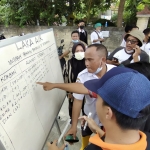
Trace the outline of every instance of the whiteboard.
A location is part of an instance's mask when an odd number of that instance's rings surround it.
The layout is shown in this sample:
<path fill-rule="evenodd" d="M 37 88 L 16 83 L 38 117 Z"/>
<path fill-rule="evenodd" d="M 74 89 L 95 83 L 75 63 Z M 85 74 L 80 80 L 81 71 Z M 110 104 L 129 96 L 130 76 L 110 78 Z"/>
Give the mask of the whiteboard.
<path fill-rule="evenodd" d="M 44 82 L 64 82 L 57 52 L 57 49 L 53 32 L 53 29 L 49 29 L 44 31 L 16 38 L 11 38 L 0 43 L 0 61 L 1 59 L 0 68 L 0 140 L 6 150 L 41 150 L 52 127 L 55 119 L 61 107 L 66 95 L 66 92 L 56 89 L 49 91 L 44 91 L 42 87 L 35 83 L 39 81 Z"/>

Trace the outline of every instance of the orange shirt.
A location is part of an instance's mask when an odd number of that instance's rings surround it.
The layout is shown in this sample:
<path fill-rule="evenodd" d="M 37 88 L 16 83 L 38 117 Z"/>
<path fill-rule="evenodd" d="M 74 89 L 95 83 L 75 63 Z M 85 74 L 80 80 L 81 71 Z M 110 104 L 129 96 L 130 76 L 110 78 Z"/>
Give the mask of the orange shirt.
<path fill-rule="evenodd" d="M 99 147 L 103 150 L 146 150 L 147 144 L 146 136 L 143 132 L 139 131 L 141 138 L 139 141 L 133 144 L 128 145 L 124 145 L 112 144 L 106 143 L 103 141 L 102 140 L 97 133 L 96 135 L 92 137 L 91 137 L 89 141 L 91 141 L 89 142 Z"/>

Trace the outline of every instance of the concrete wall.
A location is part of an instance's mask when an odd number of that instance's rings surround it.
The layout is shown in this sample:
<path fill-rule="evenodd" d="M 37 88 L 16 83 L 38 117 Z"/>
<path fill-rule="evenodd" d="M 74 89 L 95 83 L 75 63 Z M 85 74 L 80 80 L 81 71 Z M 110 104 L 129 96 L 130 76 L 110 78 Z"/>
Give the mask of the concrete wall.
<path fill-rule="evenodd" d="M 6 28 L 7 27 L 1 26 L 0 27 L 0 33 L 3 31 L 6 38 L 10 38 L 12 36 L 17 36 L 21 33 L 25 33 L 26 34 L 36 32 L 50 28 L 52 28 L 54 29 L 54 33 L 56 38 L 57 45 L 60 45 L 60 40 L 64 38 L 65 44 L 66 49 L 68 45 L 70 40 L 71 40 L 70 35 L 71 37 L 71 32 L 76 29 L 76 27 L 72 27 L 66 26 L 67 27 L 59 26 L 60 27 L 54 26 L 50 27 L 46 26 L 27 26 L 23 28 L 20 28 L 16 26 L 10 26 Z M 103 44 L 107 47 L 108 51 L 112 51 L 119 46 L 122 40 L 124 32 L 124 29 L 122 28 L 110 27 L 106 27 L 108 28 L 102 28 L 103 31 L 110 31 L 110 35 L 108 39 L 107 37 L 105 41 Z M 88 31 L 88 36 L 89 44 L 91 44 L 90 39 L 90 35 L 91 33 L 94 29 L 91 27 L 86 27 L 87 33 Z"/>

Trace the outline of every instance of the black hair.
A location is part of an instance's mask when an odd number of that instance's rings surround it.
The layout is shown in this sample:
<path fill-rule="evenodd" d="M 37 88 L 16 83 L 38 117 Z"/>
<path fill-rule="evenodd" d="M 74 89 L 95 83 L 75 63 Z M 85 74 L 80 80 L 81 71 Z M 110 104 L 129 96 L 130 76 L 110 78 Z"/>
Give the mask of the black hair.
<path fill-rule="evenodd" d="M 147 28 L 142 32 L 146 35 L 148 35 L 150 32 L 150 28 Z"/>
<path fill-rule="evenodd" d="M 135 28 L 139 29 L 139 27 L 135 25 L 132 25 L 132 29 Z"/>
<path fill-rule="evenodd" d="M 78 20 L 78 24 L 82 22 L 86 23 L 85 22 L 84 20 L 83 20 Z"/>
<path fill-rule="evenodd" d="M 104 101 L 103 100 L 103 105 L 106 106 L 110 107 L 114 115 L 115 115 L 116 121 L 119 127 L 124 130 L 139 130 L 140 128 L 146 121 L 147 120 L 150 113 L 150 105 L 146 106 L 144 109 L 139 112 L 139 113 L 143 114 L 143 116 L 139 118 L 132 118 L 119 112 L 113 108 L 108 104 Z"/>
<path fill-rule="evenodd" d="M 137 62 L 125 65 L 125 67 L 127 67 L 133 69 L 137 71 L 145 76 L 150 80 L 150 63 L 146 62 L 142 62 L 141 61 Z"/>
<path fill-rule="evenodd" d="M 150 33 L 150 28 L 145 29 L 143 32 L 146 36 L 147 35 Z M 149 43 L 150 41 L 150 36 L 149 38 L 147 43 Z"/>
<path fill-rule="evenodd" d="M 133 29 L 134 28 L 138 28 L 138 29 L 140 28 L 135 25 L 126 25 L 125 28 L 125 32 L 127 33 Z"/>
<path fill-rule="evenodd" d="M 106 56 L 106 59 L 108 57 L 108 53 L 107 49 L 104 45 L 100 44 L 92 44 L 88 46 L 88 48 L 95 47 L 96 47 L 96 50 L 102 53 Z"/>
<path fill-rule="evenodd" d="M 72 30 L 71 37 L 72 35 L 72 34 L 77 33 L 79 36 L 79 31 L 75 30 L 73 32 Z"/>
<path fill-rule="evenodd" d="M 133 26 L 131 25 L 126 25 L 125 28 L 125 32 L 127 33 L 132 30 Z"/>

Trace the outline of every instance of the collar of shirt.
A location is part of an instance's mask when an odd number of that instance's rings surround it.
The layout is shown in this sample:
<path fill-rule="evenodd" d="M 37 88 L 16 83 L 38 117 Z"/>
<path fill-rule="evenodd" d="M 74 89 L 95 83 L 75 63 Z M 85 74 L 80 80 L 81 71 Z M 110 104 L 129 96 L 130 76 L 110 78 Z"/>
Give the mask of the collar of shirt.
<path fill-rule="evenodd" d="M 78 31 L 84 33 L 85 32 L 83 28 L 82 31 L 79 27 Z"/>
<path fill-rule="evenodd" d="M 101 33 L 101 31 L 97 31 L 95 29 L 95 33 L 96 32 L 99 34 Z"/>
<path fill-rule="evenodd" d="M 88 76 L 93 76 L 98 79 L 98 78 L 95 74 L 91 73 L 88 72 Z"/>

